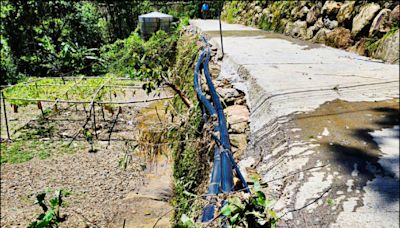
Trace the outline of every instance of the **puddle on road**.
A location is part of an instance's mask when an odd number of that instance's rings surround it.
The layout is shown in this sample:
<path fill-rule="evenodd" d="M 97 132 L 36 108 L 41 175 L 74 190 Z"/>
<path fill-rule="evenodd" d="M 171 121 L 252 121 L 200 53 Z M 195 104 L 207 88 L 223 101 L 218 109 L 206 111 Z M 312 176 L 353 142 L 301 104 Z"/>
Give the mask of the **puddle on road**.
<path fill-rule="evenodd" d="M 398 141 L 399 129 L 399 99 L 374 102 L 350 102 L 339 100 L 324 103 L 317 109 L 311 112 L 298 114 L 293 117 L 293 127 L 290 131 L 290 140 L 299 140 L 304 143 L 310 143 L 317 146 L 312 153 L 303 154 L 299 157 L 293 156 L 290 167 L 294 169 L 304 169 L 298 179 L 294 179 L 291 185 L 286 190 L 296 208 L 313 199 L 324 191 L 328 191 L 323 198 L 303 211 L 293 213 L 293 222 L 301 222 L 303 218 L 315 224 L 335 224 L 339 227 L 346 227 L 350 224 L 367 224 L 379 221 L 386 227 L 391 227 L 398 223 L 399 181 L 398 165 L 399 157 Z M 305 165 L 295 165 L 304 158 L 308 159 Z M 320 166 L 324 167 L 307 171 L 304 167 L 310 168 Z M 365 211 L 372 211 L 366 218 Z M 334 202 L 332 206 L 328 204 L 327 200 Z M 388 154 L 388 146 L 391 152 Z M 386 218 L 385 222 L 381 218 Z"/>
<path fill-rule="evenodd" d="M 357 192 L 365 187 L 367 190 L 372 180 L 391 179 L 382 186 L 379 185 L 377 193 L 382 201 L 393 202 L 399 198 L 391 196 L 400 189 L 392 184 L 390 185 L 393 181 L 398 182 L 398 169 L 388 169 L 386 165 L 382 165 L 383 160 L 389 164 L 398 161 L 398 147 L 393 149 L 393 145 L 398 145 L 399 126 L 399 99 L 392 100 L 375 102 L 349 102 L 337 100 L 323 104 L 313 112 L 297 115 L 295 121 L 296 125 L 302 129 L 301 134 L 302 140 L 318 143 L 320 152 L 311 160 L 320 160 L 330 165 L 331 173 L 336 173 L 335 178 L 352 180 L 351 188 L 347 192 L 348 195 L 361 196 Z M 393 132 L 385 138 L 385 144 L 378 144 L 373 135 L 383 129 L 392 129 Z M 387 161 L 385 150 L 381 149 L 387 147 L 397 151 L 397 155 L 390 157 L 392 161 Z M 361 207 L 366 203 L 362 200 L 358 200 L 354 209 Z M 393 144 L 393 140 L 398 142 Z"/>
<path fill-rule="evenodd" d="M 336 150 L 342 152 L 355 153 L 360 152 L 360 156 L 371 159 L 380 155 L 379 148 L 370 133 L 376 130 L 380 130 L 384 128 L 392 128 L 399 123 L 399 100 L 393 100 L 374 102 L 349 102 L 338 100 L 327 102 L 311 113 L 307 113 L 298 115 L 295 120 L 296 123 L 302 130 L 303 139 L 308 140 L 315 141 L 323 146 L 332 150 Z"/>

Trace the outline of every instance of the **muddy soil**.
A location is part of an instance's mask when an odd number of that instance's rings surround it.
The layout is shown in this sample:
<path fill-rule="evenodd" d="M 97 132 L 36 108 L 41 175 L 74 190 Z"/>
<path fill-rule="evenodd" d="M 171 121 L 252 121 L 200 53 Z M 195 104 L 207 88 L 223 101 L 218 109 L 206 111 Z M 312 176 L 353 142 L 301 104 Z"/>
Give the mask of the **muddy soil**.
<path fill-rule="evenodd" d="M 156 107 L 163 107 L 165 101 L 127 106 L 123 106 L 117 120 L 118 107 L 113 107 L 113 111 L 96 107 L 96 133 L 93 126 L 93 118 L 88 122 L 87 129 L 92 132 L 94 139 L 97 132 L 97 137 L 94 141 L 94 151 L 90 151 L 90 146 L 80 130 L 85 122 L 87 107 L 63 104 L 59 104 L 57 113 L 50 113 L 45 121 L 41 117 L 41 113 L 34 104 L 21 108 L 14 114 L 7 104 L 10 130 L 12 134 L 12 142 L 1 142 L 5 147 L 10 146 L 28 134 L 35 140 L 49 143 L 49 156 L 43 160 L 35 154 L 31 160 L 17 164 L 5 163 L 1 164 L 1 227 L 25 227 L 41 213 L 41 208 L 34 202 L 37 194 L 46 191 L 49 198 L 53 196 L 55 190 L 61 189 L 70 194 L 64 198 L 65 205 L 61 209 L 61 214 L 65 219 L 59 227 L 121 227 L 125 220 L 125 227 L 152 227 L 159 217 L 163 215 L 158 224 L 164 226 L 169 226 L 169 213 L 165 214 L 165 209 L 169 210 L 170 182 L 170 170 L 169 159 L 156 163 L 143 156 L 142 151 L 131 149 L 137 144 L 141 134 L 148 129 L 141 129 L 140 117 L 144 114 L 143 110 L 152 110 Z M 52 126 L 51 134 L 41 135 L 29 133 L 43 126 Z M 148 127 L 159 126 L 159 119 L 152 119 L 155 115 L 149 115 L 144 118 Z M 61 153 L 57 146 L 71 143 L 71 153 Z M 2 138 L 5 138 L 4 118 L 2 114 Z M 127 95 L 123 95 L 120 99 L 130 99 Z M 78 136 L 73 140 L 74 135 L 79 132 Z"/>
<path fill-rule="evenodd" d="M 382 164 L 399 164 L 398 148 L 391 148 L 397 151 L 397 156 L 387 158 L 387 156 L 372 135 L 377 131 L 384 129 L 391 129 L 398 132 L 399 118 L 399 99 L 372 102 L 350 102 L 337 100 L 325 103 L 312 112 L 302 113 L 290 116 L 291 121 L 283 123 L 278 129 L 258 144 L 261 151 L 270 151 L 256 163 L 258 171 L 268 185 L 270 197 L 278 199 L 274 209 L 284 216 L 277 226 L 288 227 L 308 226 L 323 227 L 331 226 L 338 227 L 394 227 L 398 222 L 399 209 L 398 204 L 399 187 L 398 182 L 398 171 L 392 170 Z M 267 148 L 271 145 L 275 147 Z"/>

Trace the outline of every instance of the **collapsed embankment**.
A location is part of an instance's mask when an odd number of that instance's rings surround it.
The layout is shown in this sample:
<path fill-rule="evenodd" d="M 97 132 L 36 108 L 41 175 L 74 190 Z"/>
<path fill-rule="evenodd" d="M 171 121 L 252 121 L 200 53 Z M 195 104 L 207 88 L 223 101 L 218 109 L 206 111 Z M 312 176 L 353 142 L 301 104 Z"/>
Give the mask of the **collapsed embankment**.
<path fill-rule="evenodd" d="M 200 218 L 202 209 L 207 203 L 203 196 L 206 194 L 211 172 L 211 167 L 213 163 L 213 150 L 215 143 L 206 129 L 211 127 L 204 123 L 202 118 L 198 100 L 193 91 L 193 72 L 194 64 L 197 58 L 199 49 L 204 45 L 199 40 L 199 35 L 191 35 L 193 31 L 189 28 L 187 33 L 183 35 L 178 43 L 177 51 L 177 58 L 179 69 L 177 73 L 179 81 L 175 82 L 191 101 L 193 107 L 188 109 L 182 104 L 174 106 L 177 113 L 170 112 L 180 121 L 179 127 L 170 130 L 170 138 L 171 142 L 177 142 L 176 146 L 172 146 L 173 159 L 174 195 L 172 203 L 175 208 L 174 223 L 180 223 L 182 215 L 185 215 L 196 220 Z M 211 56 L 209 64 L 209 69 L 217 92 L 221 100 L 227 120 L 228 130 L 233 154 L 235 158 L 240 157 L 246 148 L 249 134 L 249 110 L 245 98 L 245 92 L 242 88 L 237 88 L 228 80 L 216 77 L 220 74 L 221 59 L 215 46 L 211 46 Z M 208 94 L 208 88 L 205 80 L 201 80 L 203 90 Z M 177 104 L 183 102 L 179 99 L 176 99 Z"/>

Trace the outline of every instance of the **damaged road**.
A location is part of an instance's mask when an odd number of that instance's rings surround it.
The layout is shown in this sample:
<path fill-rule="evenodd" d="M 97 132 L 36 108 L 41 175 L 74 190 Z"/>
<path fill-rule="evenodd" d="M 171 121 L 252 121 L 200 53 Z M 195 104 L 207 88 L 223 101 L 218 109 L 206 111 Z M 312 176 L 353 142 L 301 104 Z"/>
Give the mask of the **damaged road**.
<path fill-rule="evenodd" d="M 278 199 L 274 208 L 283 214 L 282 225 L 292 227 L 304 224 L 308 226 L 363 227 L 367 224 L 372 227 L 395 227 L 399 222 L 399 156 L 398 152 L 399 144 L 399 104 L 397 100 L 393 100 L 378 102 L 348 102 L 337 100 L 321 105 L 316 111 L 291 116 L 291 121 L 280 126 L 282 137 L 268 137 L 269 141 L 263 140 L 257 143 L 258 150 L 263 151 L 267 148 L 271 148 L 270 153 L 264 153 L 260 156 L 254 156 L 254 160 L 263 159 L 262 165 L 256 167 L 258 172 L 269 186 L 270 197 Z M 269 146 L 272 140 L 278 145 L 273 149 Z"/>
<path fill-rule="evenodd" d="M 263 182 L 269 184 L 265 191 L 269 197 L 277 201 L 274 208 L 281 217 L 277 226 L 284 227 L 397 227 L 399 223 L 399 74 L 398 65 L 387 64 L 341 50 L 290 38 L 277 34 L 239 25 L 222 23 L 224 51 L 224 56 L 219 78 L 229 80 L 234 86 L 246 92 L 246 99 L 250 109 L 250 142 L 239 164 L 244 172 L 250 173 L 256 169 Z M 220 49 L 219 24 L 214 20 L 191 20 L 193 30 L 208 35 L 212 43 Z"/>

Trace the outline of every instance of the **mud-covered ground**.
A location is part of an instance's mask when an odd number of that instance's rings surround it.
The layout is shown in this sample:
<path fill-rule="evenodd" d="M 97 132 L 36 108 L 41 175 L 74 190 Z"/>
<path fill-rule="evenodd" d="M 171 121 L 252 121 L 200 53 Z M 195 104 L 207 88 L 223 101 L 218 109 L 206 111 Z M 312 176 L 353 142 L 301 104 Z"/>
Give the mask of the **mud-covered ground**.
<path fill-rule="evenodd" d="M 151 119 L 157 115 L 146 115 L 150 112 L 155 112 L 155 107 L 162 106 L 165 101 L 160 101 L 160 106 L 150 102 L 142 105 L 123 106 L 116 122 L 114 122 L 118 112 L 118 107 L 113 107 L 113 111 L 107 108 L 96 107 L 96 130 L 98 139 L 96 139 L 91 117 L 86 128 L 94 137 L 93 152 L 87 139 L 82 132 L 82 127 L 86 120 L 86 113 L 82 105 L 57 104 L 58 113 L 52 111 L 47 115 L 47 119 L 43 119 L 40 112 L 34 104 L 18 108 L 18 113 L 14 113 L 7 103 L 7 111 L 12 141 L 5 140 L 6 136 L 3 113 L 2 112 L 1 179 L 1 227 L 25 227 L 37 217 L 42 211 L 39 205 L 35 204 L 36 195 L 42 192 L 47 192 L 47 199 L 53 197 L 55 191 L 60 189 L 68 195 L 63 197 L 64 204 L 60 212 L 65 221 L 60 223 L 60 227 L 104 227 L 111 226 L 120 227 L 125 219 L 129 219 L 130 214 L 126 213 L 128 200 L 139 208 L 134 212 L 142 216 L 158 218 L 161 214 L 165 213 L 162 208 L 168 208 L 168 199 L 162 199 L 163 206 L 160 211 L 147 212 L 146 205 L 157 204 L 150 201 L 143 203 L 143 199 L 129 199 L 129 195 L 143 194 L 143 186 L 149 185 L 149 181 L 145 175 L 150 172 L 155 173 L 156 169 L 145 169 L 148 164 L 148 158 L 142 154 L 139 146 L 134 149 L 141 134 L 152 126 L 159 124 L 159 119 Z M 142 118 L 146 120 L 147 129 L 140 128 Z M 169 187 L 169 182 L 161 182 L 165 185 Z M 113 129 L 110 137 L 111 127 Z M 76 133 L 76 138 L 72 140 Z"/>
<path fill-rule="evenodd" d="M 271 125 L 271 130 L 259 143 L 254 157 L 248 157 L 262 177 L 264 182 L 268 184 L 269 197 L 278 200 L 273 209 L 283 216 L 278 225 L 284 227 L 311 226 L 324 227 L 328 226 L 339 227 L 397 227 L 399 220 L 399 168 L 399 151 L 398 147 L 399 135 L 399 99 L 371 102 L 350 102 L 339 100 L 327 102 L 314 111 L 289 116 L 280 124 Z"/>

